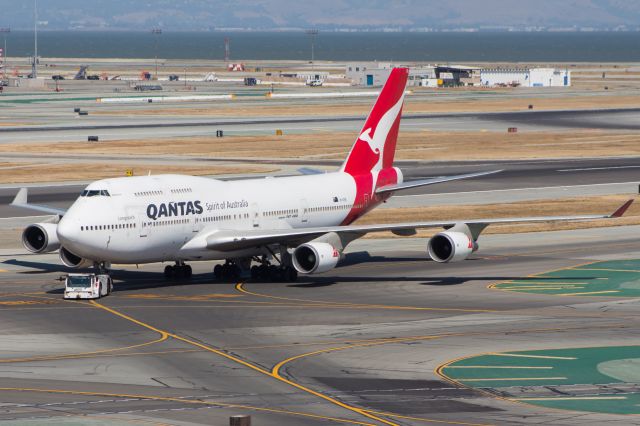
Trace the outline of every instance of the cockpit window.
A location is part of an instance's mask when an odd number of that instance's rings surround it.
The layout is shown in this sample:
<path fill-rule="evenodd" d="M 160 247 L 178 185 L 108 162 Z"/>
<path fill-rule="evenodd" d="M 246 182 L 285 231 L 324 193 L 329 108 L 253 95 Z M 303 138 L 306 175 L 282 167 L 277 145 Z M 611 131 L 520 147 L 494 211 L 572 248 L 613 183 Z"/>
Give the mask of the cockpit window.
<path fill-rule="evenodd" d="M 108 198 L 110 195 L 108 191 L 106 190 L 84 190 L 81 194 L 82 197 L 107 196 Z"/>

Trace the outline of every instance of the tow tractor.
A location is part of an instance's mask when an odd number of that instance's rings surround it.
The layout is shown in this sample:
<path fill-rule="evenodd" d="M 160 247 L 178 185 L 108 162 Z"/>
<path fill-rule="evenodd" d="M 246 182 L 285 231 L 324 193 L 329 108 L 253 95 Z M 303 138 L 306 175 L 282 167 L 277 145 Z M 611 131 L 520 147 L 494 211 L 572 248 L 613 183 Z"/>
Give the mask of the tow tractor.
<path fill-rule="evenodd" d="M 113 285 L 111 277 L 105 274 L 83 273 L 71 273 L 60 278 L 65 281 L 64 299 L 97 299 L 103 296 L 106 296 L 111 293 Z"/>

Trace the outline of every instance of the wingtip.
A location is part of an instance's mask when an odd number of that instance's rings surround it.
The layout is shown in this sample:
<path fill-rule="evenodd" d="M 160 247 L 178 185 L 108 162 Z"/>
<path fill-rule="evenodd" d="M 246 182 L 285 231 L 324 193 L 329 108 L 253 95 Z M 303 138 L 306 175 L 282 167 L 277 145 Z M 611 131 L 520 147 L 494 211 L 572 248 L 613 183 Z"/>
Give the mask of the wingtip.
<path fill-rule="evenodd" d="M 635 200 L 631 199 L 627 201 L 621 206 L 612 214 L 611 215 L 612 218 L 618 218 L 623 216 L 634 201 Z"/>
<path fill-rule="evenodd" d="M 28 190 L 25 186 L 25 188 L 21 188 L 16 195 L 13 201 L 12 201 L 11 205 L 23 204 L 27 204 L 28 194 Z"/>

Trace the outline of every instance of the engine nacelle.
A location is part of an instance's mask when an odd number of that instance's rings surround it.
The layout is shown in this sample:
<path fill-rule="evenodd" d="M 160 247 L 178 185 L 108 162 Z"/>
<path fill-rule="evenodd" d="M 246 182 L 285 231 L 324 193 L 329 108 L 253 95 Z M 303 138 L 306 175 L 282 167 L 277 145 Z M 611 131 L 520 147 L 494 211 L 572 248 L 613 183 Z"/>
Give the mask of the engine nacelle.
<path fill-rule="evenodd" d="M 60 243 L 57 236 L 57 224 L 49 223 L 30 224 L 22 233 L 22 242 L 24 247 L 32 253 L 45 253 L 52 252 L 60 248 Z"/>
<path fill-rule="evenodd" d="M 65 248 L 61 247 L 59 251 L 59 256 L 62 263 L 67 267 L 76 269 L 85 268 L 93 265 L 93 262 L 87 259 L 82 258 L 76 255 Z"/>
<path fill-rule="evenodd" d="M 452 231 L 445 231 L 435 235 L 429 240 L 428 247 L 429 256 L 435 261 L 441 263 L 455 262 L 464 260 L 472 253 L 478 249 L 478 245 L 465 233 Z"/>
<path fill-rule="evenodd" d="M 300 245 L 294 250 L 292 258 L 294 267 L 299 273 L 306 274 L 320 273 L 328 271 L 335 268 L 340 258 L 340 253 L 335 247 L 330 244 L 322 242 L 311 242 Z"/>

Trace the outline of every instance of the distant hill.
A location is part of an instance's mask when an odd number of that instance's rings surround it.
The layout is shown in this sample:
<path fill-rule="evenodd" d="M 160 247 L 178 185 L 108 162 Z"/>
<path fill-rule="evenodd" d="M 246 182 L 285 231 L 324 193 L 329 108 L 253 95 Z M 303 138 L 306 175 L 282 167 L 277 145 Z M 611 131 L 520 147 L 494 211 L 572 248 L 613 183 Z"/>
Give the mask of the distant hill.
<path fill-rule="evenodd" d="M 449 2 L 438 0 L 325 0 L 313 6 L 308 2 L 285 0 L 155 0 L 151 1 L 109 0 L 39 0 L 39 20 L 46 23 L 45 27 L 51 29 L 119 29 L 132 30 L 159 27 L 169 30 L 208 30 L 218 28 L 284 29 L 317 27 L 321 29 L 415 29 L 428 28 L 441 29 L 482 28 L 486 29 L 512 27 L 522 29 L 530 27 L 561 28 L 576 27 L 611 28 L 626 26 L 636 30 L 640 25 L 640 0 L 538 0 L 534 1 L 514 0 L 460 0 Z M 7 26 L 18 29 L 32 28 L 33 20 L 33 1 L 0 0 L 0 27 Z"/>

